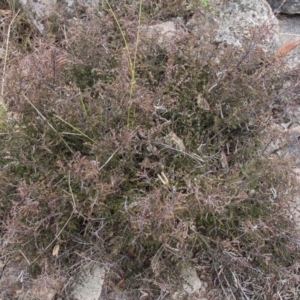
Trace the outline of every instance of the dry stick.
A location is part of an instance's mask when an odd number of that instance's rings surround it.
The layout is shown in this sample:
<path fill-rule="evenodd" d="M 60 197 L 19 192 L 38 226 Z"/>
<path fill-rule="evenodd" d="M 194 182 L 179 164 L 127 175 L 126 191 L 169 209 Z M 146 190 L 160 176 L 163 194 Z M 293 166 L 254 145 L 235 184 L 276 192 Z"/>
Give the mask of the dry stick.
<path fill-rule="evenodd" d="M 8 28 L 6 43 L 5 55 L 4 60 L 3 73 L 2 78 L 2 82 L 0 98 L 0 104 L 6 111 L 6 108 L 3 97 L 4 93 L 5 77 L 6 68 L 7 62 L 8 52 L 9 42 L 11 27 L 13 23 L 20 11 L 19 9 L 11 21 Z"/>

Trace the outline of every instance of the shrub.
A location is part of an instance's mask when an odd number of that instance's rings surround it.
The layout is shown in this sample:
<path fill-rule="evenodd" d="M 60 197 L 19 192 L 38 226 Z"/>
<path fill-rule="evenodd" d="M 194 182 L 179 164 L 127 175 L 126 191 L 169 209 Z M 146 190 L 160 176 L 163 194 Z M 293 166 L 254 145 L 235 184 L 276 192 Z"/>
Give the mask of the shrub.
<path fill-rule="evenodd" d="M 98 261 L 109 267 L 107 289 L 124 279 L 123 288 L 134 289 L 141 287 L 154 299 L 167 287 L 170 291 L 175 288 L 182 268 L 191 265 L 203 269 L 208 282 L 221 288 L 224 297 L 230 295 L 238 299 L 274 299 L 280 295 L 288 295 L 297 285 L 298 240 L 293 222 L 289 218 L 289 205 L 295 196 L 287 162 L 273 161 L 264 156 L 261 144 L 261 132 L 272 119 L 271 107 L 281 87 L 273 87 L 286 76 L 286 71 L 279 61 L 262 61 L 258 50 L 260 38 L 256 33 L 251 50 L 247 55 L 229 46 L 224 49 L 220 64 L 215 63 L 219 48 L 208 39 L 200 44 L 197 36 L 181 37 L 170 52 L 154 41 L 141 35 L 136 56 L 134 91 L 130 94 L 132 72 L 128 63 L 128 54 L 134 53 L 136 32 L 138 26 L 137 7 L 130 3 L 110 2 L 114 15 L 107 5 L 101 10 L 70 21 L 64 33 L 65 38 L 54 44 L 40 43 L 39 47 L 11 54 L 5 89 L 5 98 L 11 112 L 18 116 L 7 122 L 7 129 L 1 137 L 1 227 L 3 251 L 13 253 L 22 252 L 29 262 L 32 275 L 43 273 L 43 259 L 50 259 L 53 246 L 60 245 L 57 268 L 66 273 L 74 273 L 81 259 Z M 190 12 L 188 6 L 155 5 L 150 1 L 145 1 L 145 10 L 140 21 L 145 24 L 155 15 L 173 17 L 184 17 Z M 209 37 L 215 29 L 204 24 L 201 30 Z M 200 1 L 195 1 L 192 9 L 204 11 Z M 126 52 L 120 25 L 126 37 L 130 52 Z M 128 124 L 128 110 L 133 104 L 135 109 Z M 276 109 L 281 110 L 283 104 L 279 103 Z M 207 16 L 214 12 L 204 10 Z"/>

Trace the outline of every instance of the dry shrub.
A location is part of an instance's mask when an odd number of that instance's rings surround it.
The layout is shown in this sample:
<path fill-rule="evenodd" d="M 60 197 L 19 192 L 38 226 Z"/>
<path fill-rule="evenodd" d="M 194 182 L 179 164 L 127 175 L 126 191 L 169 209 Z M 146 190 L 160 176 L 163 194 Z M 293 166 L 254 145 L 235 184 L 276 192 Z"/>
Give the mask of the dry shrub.
<path fill-rule="evenodd" d="M 60 243 L 60 251 L 56 261 L 64 274 L 74 274 L 83 261 L 99 261 L 110 269 L 107 279 L 107 289 L 115 284 L 130 289 L 143 287 L 154 300 L 167 286 L 170 291 L 176 287 L 181 269 L 189 265 L 205 267 L 206 277 L 210 284 L 221 288 L 223 297 L 230 295 L 236 299 L 275 299 L 280 296 L 290 300 L 298 279 L 297 267 L 299 244 L 294 225 L 289 219 L 288 210 L 293 197 L 293 187 L 287 164 L 270 161 L 261 154 L 260 132 L 272 118 L 272 106 L 276 101 L 280 86 L 274 86 L 288 75 L 280 62 L 263 60 L 259 51 L 261 38 L 256 31 L 243 52 L 228 46 L 223 48 L 221 62 L 215 63 L 220 49 L 208 38 L 201 40 L 196 36 L 181 36 L 170 50 L 152 40 L 141 37 L 136 63 L 134 93 L 130 96 L 130 71 L 123 38 L 111 12 L 107 7 L 100 12 L 91 13 L 70 21 L 62 40 L 50 45 L 41 39 L 39 46 L 26 52 L 12 53 L 6 78 L 5 97 L 10 109 L 17 117 L 9 120 L 7 132 L 1 136 L 1 228 L 3 253 L 20 248 L 30 263 L 32 274 L 44 273 L 42 259 L 51 258 L 52 247 Z M 137 25 L 136 6 L 112 1 L 111 5 L 126 35 L 130 53 L 134 52 L 135 36 Z M 188 16 L 189 7 L 159 4 L 155 7 L 146 0 L 146 12 L 142 20 L 146 25 L 154 12 L 161 16 Z M 205 37 L 213 36 L 214 26 L 201 28 Z M 279 101 L 277 111 L 284 110 Z"/>

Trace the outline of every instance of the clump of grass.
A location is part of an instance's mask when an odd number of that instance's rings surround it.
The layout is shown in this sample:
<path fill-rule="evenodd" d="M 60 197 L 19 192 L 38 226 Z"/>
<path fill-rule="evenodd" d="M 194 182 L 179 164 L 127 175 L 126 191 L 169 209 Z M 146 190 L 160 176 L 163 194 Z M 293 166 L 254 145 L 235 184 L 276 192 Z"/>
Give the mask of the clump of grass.
<path fill-rule="evenodd" d="M 37 49 L 23 52 L 18 65 L 15 60 L 8 61 L 6 85 L 3 95 L 12 111 L 19 116 L 8 124 L 7 134 L 1 137 L 1 229 L 6 253 L 22 252 L 35 276 L 45 273 L 43 260 L 51 258 L 53 246 L 59 245 L 57 265 L 65 275 L 75 273 L 82 259 L 102 262 L 104 266 L 109 266 L 106 289 L 115 285 L 127 289 L 141 288 L 148 293 L 151 299 L 156 299 L 167 285 L 170 292 L 176 288 L 180 271 L 187 266 L 203 267 L 212 292 L 218 287 L 223 297 L 261 299 L 289 295 L 297 283 L 298 239 L 288 212 L 294 193 L 287 163 L 269 160 L 262 155 L 260 133 L 272 118 L 271 106 L 279 91 L 272 86 L 287 74 L 278 61 L 271 64 L 257 64 L 261 58 L 258 52 L 260 37 L 256 34 L 246 55 L 229 46 L 223 49 L 222 61 L 226 62 L 226 68 L 215 63 L 219 48 L 209 40 L 199 46 L 198 36 L 179 36 L 171 50 L 151 39 L 135 34 L 142 22 L 147 23 L 154 12 L 143 15 L 142 0 L 136 6 L 112 1 L 102 10 L 71 21 L 64 33 L 65 39 L 50 47 L 42 41 Z M 159 13 L 182 16 L 190 9 L 180 4 L 175 12 L 170 5 L 151 6 L 149 1 L 144 1 L 145 7 Z M 201 30 L 211 37 L 215 27 L 204 24 Z M 193 10 L 203 10 L 201 3 L 196 1 Z M 205 11 L 208 18 L 212 12 Z M 30 64 L 24 67 L 23 60 Z"/>

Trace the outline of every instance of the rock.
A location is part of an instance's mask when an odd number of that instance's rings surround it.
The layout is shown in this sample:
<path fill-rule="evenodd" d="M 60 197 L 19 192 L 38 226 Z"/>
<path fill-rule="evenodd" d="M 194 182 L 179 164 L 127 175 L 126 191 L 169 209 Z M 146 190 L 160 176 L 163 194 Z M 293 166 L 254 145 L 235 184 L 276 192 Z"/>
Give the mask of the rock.
<path fill-rule="evenodd" d="M 270 5 L 274 11 L 275 13 L 294 14 L 299 14 L 300 12 L 300 0 L 284 0 L 286 1 L 280 0 L 267 0 Z"/>
<path fill-rule="evenodd" d="M 101 297 L 102 288 L 105 277 L 106 272 L 104 268 L 103 268 L 98 265 L 94 265 L 94 266 L 87 268 L 81 272 L 72 288 L 72 299 L 77 300 L 97 300 Z"/>
<path fill-rule="evenodd" d="M 40 32 L 41 34 L 44 30 L 44 22 L 46 18 L 47 18 L 54 12 L 56 4 L 56 0 L 19 0 L 20 3 L 27 15 L 32 21 L 33 23 Z"/>
<path fill-rule="evenodd" d="M 99 4 L 99 0 L 19 0 L 19 3 L 28 16 L 39 31 L 41 33 L 43 33 L 45 29 L 45 22 L 53 13 L 64 14 L 64 12 L 68 12 L 70 15 L 75 14 L 77 6 L 92 7 Z"/>
<path fill-rule="evenodd" d="M 215 43 L 224 42 L 238 47 L 242 47 L 243 43 L 242 39 L 249 37 L 254 28 L 264 27 L 268 31 L 266 35 L 266 40 L 267 44 L 272 44 L 276 39 L 277 21 L 272 12 L 268 3 L 263 0 L 238 0 L 231 1 L 223 5 L 220 10 L 222 13 L 214 19 L 206 19 L 205 22 L 215 22 L 219 28 L 215 38 Z M 53 0 L 19 0 L 19 2 L 39 31 L 43 33 L 45 29 L 45 21 L 54 13 L 63 15 L 66 10 L 71 15 L 76 13 L 76 6 L 92 7 L 99 4 L 100 0 L 65 0 L 61 1 Z M 166 43 L 166 46 L 174 43 L 174 39 L 187 33 L 183 29 L 183 20 L 179 18 L 175 20 L 171 20 L 154 25 L 141 27 L 147 36 L 152 38 L 158 36 L 157 42 L 160 44 Z M 203 17 L 198 16 L 202 14 L 196 14 L 184 25 L 195 34 L 199 29 L 199 22 L 203 23 Z"/>
<path fill-rule="evenodd" d="M 297 126 L 292 126 L 287 130 L 286 135 L 287 136 L 286 140 L 286 144 L 275 150 L 275 153 L 281 157 L 282 157 L 290 161 L 295 167 L 299 168 L 300 166 L 300 142 L 299 144 L 300 136 L 300 125 L 295 125 Z M 278 137 L 275 138 L 278 139 Z"/>
<path fill-rule="evenodd" d="M 183 280 L 183 285 L 178 289 L 181 289 L 171 295 L 171 300 L 189 299 L 206 300 L 208 299 L 204 296 L 206 292 L 207 285 L 208 284 L 200 280 L 194 268 L 188 268 L 183 271 L 183 272 L 181 276 Z"/>
<path fill-rule="evenodd" d="M 61 283 L 61 282 L 65 280 L 65 278 L 59 277 L 55 278 L 54 276 L 48 276 L 44 278 L 43 277 L 37 278 L 33 283 L 29 293 L 30 298 L 28 297 L 27 299 L 36 299 L 51 300 L 55 299 L 56 296 L 58 291 L 62 288 Z M 23 291 L 21 289 L 20 294 L 22 295 Z"/>
<path fill-rule="evenodd" d="M 214 58 L 215 64 L 221 67 L 224 62 L 228 57 L 226 50 L 229 45 L 233 55 L 238 55 L 247 60 L 247 53 L 257 53 L 257 59 L 262 60 L 273 55 L 279 44 L 278 31 L 278 21 L 274 15 L 268 3 L 264 0 L 233 0 L 231 1 L 217 1 L 215 10 L 210 17 L 205 16 L 202 12 L 197 12 L 187 21 L 186 25 L 190 32 L 199 38 L 200 44 L 204 43 L 207 44 L 207 40 L 210 40 L 212 45 L 217 45 L 219 52 Z M 208 90 L 211 91 L 223 75 L 223 71 L 219 71 L 217 75 L 218 79 Z M 205 28 L 215 28 L 214 32 L 207 33 Z M 211 26 L 205 26 L 208 22 Z"/>
<path fill-rule="evenodd" d="M 229 44 L 235 54 L 245 58 L 250 51 L 256 51 L 262 60 L 265 56 L 273 56 L 279 45 L 278 29 L 278 21 L 274 15 L 268 3 L 264 0 L 235 0 L 223 2 L 216 0 L 212 0 L 211 4 L 215 10 L 210 14 L 203 13 L 202 11 L 195 12 L 190 19 L 185 22 L 180 18 L 170 21 L 159 23 L 155 25 L 142 27 L 143 36 L 154 41 L 169 52 L 176 48 L 175 40 L 183 37 L 187 39 L 195 37 L 199 40 L 199 46 L 203 43 L 207 45 L 209 39 L 211 44 L 220 45 L 218 54 L 214 58 L 215 64 L 221 67 L 226 53 L 224 50 Z M 217 85 L 219 80 L 223 75 L 223 71 L 219 71 L 217 75 L 218 79 L 208 90 L 209 92 Z M 196 99 L 198 105 L 202 105 L 201 100 Z M 208 28 L 216 28 L 212 31 L 205 30 Z M 209 106 L 205 108 L 209 111 Z M 201 46 L 198 50 L 201 51 Z"/>
<path fill-rule="evenodd" d="M 263 144 L 262 151 L 261 155 L 268 157 L 272 156 L 275 153 L 280 149 L 286 146 L 289 142 L 288 134 L 286 129 L 282 126 L 278 124 L 272 124 L 272 125 L 266 128 L 264 132 L 262 132 L 262 140 Z"/>
<path fill-rule="evenodd" d="M 40 276 L 34 279 L 28 274 L 28 262 L 23 256 L 15 257 L 10 260 L 8 255 L 4 255 L 0 260 L 1 279 L 0 277 L 0 300 L 13 299 L 30 299 L 49 300 L 53 300 L 62 288 L 63 284 L 67 279 L 61 273 L 53 271 L 45 276 Z M 45 260 L 45 266 L 47 263 Z"/>
<path fill-rule="evenodd" d="M 280 43 L 278 44 L 282 45 L 285 43 L 299 40 L 300 38 L 300 17 L 298 16 L 285 16 L 278 19 L 279 23 L 279 39 Z M 286 62 L 288 67 L 293 69 L 294 68 L 298 66 L 300 62 L 300 45 L 296 47 L 284 58 Z"/>
<path fill-rule="evenodd" d="M 243 47 L 245 38 L 252 38 L 256 35 L 264 36 L 261 42 L 263 46 L 269 49 L 274 49 L 278 43 L 277 31 L 278 33 L 278 22 L 267 2 L 263 0 L 254 0 L 250 1 L 246 0 L 237 0 L 235 1 L 230 1 L 225 4 L 221 14 L 221 21 L 216 38 L 216 42 L 226 42 L 227 44 L 234 45 L 238 47 Z"/>
<path fill-rule="evenodd" d="M 144 37 L 154 40 L 155 38 L 156 43 L 165 48 L 169 50 L 172 45 L 176 39 L 181 38 L 179 37 L 187 33 L 183 30 L 182 23 L 184 21 L 179 18 L 178 19 L 170 21 L 164 22 L 149 26 L 142 26 L 141 29 L 142 34 L 144 34 Z"/>

